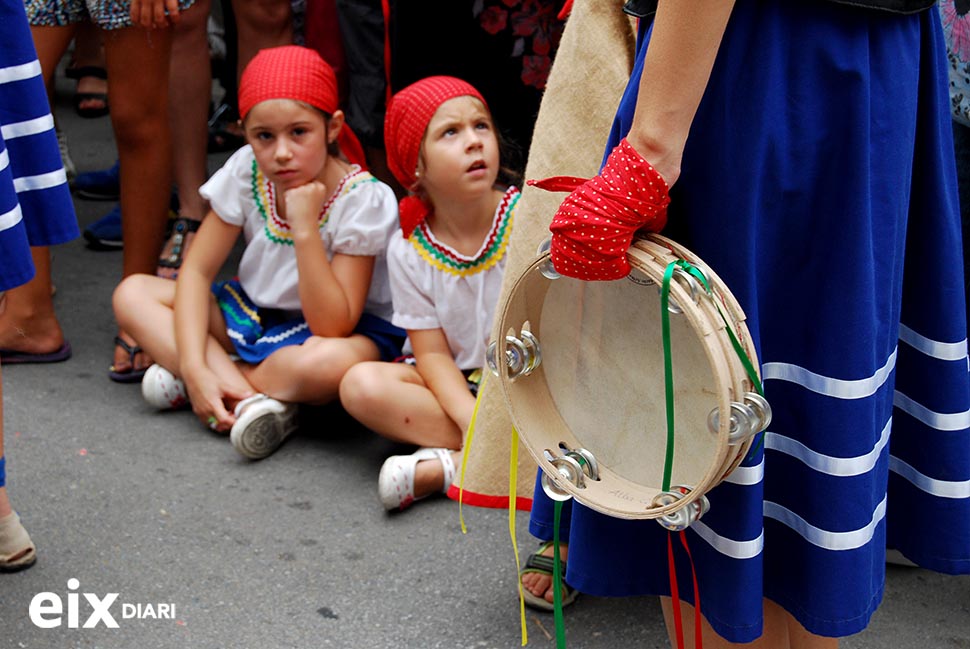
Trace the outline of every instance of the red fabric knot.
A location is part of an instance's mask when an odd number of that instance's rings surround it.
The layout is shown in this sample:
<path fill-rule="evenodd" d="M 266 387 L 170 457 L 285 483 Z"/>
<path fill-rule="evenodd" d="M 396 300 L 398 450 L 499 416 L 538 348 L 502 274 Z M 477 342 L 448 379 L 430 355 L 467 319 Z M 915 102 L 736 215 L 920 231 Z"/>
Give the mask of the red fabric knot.
<path fill-rule="evenodd" d="M 260 50 L 252 59 L 243 71 L 239 84 L 238 93 L 239 115 L 244 119 L 252 107 L 261 102 L 272 99 L 290 99 L 304 102 L 332 115 L 338 108 L 338 93 L 336 76 L 330 65 L 315 51 L 301 46 L 289 45 Z"/>
<path fill-rule="evenodd" d="M 669 196 L 667 182 L 624 138 L 610 154 L 600 174 L 587 181 L 569 177 L 555 177 L 527 183 L 551 191 L 572 191 L 561 204 L 550 226 L 552 237 L 550 252 L 554 267 L 560 274 L 584 280 L 614 280 L 626 276 L 630 270 L 626 255 L 636 231 L 642 229 L 657 232 L 665 225 Z"/>
<path fill-rule="evenodd" d="M 446 76 L 431 76 L 411 84 L 394 95 L 386 112 L 384 127 L 385 146 L 388 168 L 402 186 L 410 190 L 417 181 L 416 171 L 422 143 L 428 125 L 438 108 L 448 100 L 463 96 L 470 96 L 481 101 L 487 110 L 488 106 L 481 94 L 470 84 L 458 78 Z"/>
<path fill-rule="evenodd" d="M 399 216 L 402 233 L 405 239 L 409 238 L 413 232 L 427 217 L 430 211 L 429 205 L 416 196 L 410 195 L 403 198 L 399 203 Z"/>
<path fill-rule="evenodd" d="M 240 79 L 238 93 L 239 114 L 244 119 L 255 105 L 271 99 L 287 99 L 304 102 L 332 116 L 338 109 L 338 86 L 336 76 L 330 65 L 314 50 L 302 46 L 288 45 L 260 50 L 245 68 Z M 337 140 L 342 153 L 353 163 L 367 170 L 367 160 L 362 146 L 348 124 L 344 123 Z"/>

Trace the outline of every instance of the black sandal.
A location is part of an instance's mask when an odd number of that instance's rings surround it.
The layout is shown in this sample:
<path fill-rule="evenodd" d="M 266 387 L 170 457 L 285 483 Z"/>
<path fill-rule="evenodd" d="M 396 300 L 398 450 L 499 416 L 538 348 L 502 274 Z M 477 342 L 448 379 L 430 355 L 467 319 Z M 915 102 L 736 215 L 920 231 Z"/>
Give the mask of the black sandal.
<path fill-rule="evenodd" d="M 73 103 L 76 113 L 83 118 L 97 118 L 109 114 L 108 94 L 104 93 L 82 92 L 75 91 L 73 98 Z M 83 77 L 91 77 L 102 80 L 107 80 L 107 73 L 104 67 L 97 66 L 68 67 L 64 73 L 66 77 L 79 82 Z M 88 100 L 95 100 L 101 102 L 103 106 L 96 108 L 81 108 L 81 103 Z"/>
<path fill-rule="evenodd" d="M 171 248 L 168 254 L 160 258 L 157 264 L 158 268 L 168 268 L 176 271 L 181 267 L 188 244 L 188 235 L 197 232 L 201 224 L 201 220 L 180 216 L 171 220 L 171 230 L 169 238 L 165 245 L 166 249 L 171 243 Z"/>
<path fill-rule="evenodd" d="M 128 354 L 130 366 L 127 370 L 118 371 L 113 364 L 109 369 L 109 378 L 115 382 L 124 383 L 136 383 L 141 381 L 148 368 L 135 368 L 135 359 L 136 355 L 144 351 L 139 345 L 131 345 L 119 336 L 115 336 L 114 341 L 115 345 L 121 347 Z"/>

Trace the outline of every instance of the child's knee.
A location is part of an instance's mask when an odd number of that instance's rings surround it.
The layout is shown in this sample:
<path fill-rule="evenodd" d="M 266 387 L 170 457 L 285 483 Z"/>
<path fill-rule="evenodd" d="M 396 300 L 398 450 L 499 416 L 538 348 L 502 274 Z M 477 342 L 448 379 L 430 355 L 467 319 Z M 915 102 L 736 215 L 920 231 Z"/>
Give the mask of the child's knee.
<path fill-rule="evenodd" d="M 112 306 L 119 323 L 124 327 L 124 321 L 128 320 L 131 315 L 136 314 L 141 306 L 154 301 L 164 302 L 158 292 L 159 278 L 145 274 L 133 274 L 123 279 L 114 290 L 112 297 Z"/>
<path fill-rule="evenodd" d="M 354 365 L 344 374 L 339 387 L 339 395 L 341 403 L 348 411 L 355 412 L 368 409 L 371 405 L 377 402 L 385 392 L 383 388 L 383 379 L 380 369 L 380 363 L 372 362 L 365 362 Z"/>
<path fill-rule="evenodd" d="M 329 391 L 336 391 L 347 370 L 353 366 L 357 359 L 339 346 L 328 340 L 319 340 L 312 338 L 301 346 L 301 352 L 290 369 L 303 385 L 316 385 L 319 389 Z"/>
<path fill-rule="evenodd" d="M 133 305 L 141 301 L 144 294 L 147 275 L 139 274 L 133 274 L 123 279 L 116 287 L 113 293 L 112 302 L 116 314 L 126 311 Z"/>

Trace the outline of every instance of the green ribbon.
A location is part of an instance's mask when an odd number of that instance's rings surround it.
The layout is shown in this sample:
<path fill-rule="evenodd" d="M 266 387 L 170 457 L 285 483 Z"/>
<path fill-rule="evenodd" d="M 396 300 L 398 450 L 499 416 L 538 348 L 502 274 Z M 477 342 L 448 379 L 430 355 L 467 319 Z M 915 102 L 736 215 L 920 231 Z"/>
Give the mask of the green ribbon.
<path fill-rule="evenodd" d="M 565 649 L 566 645 L 562 601 L 562 580 L 560 554 L 560 521 L 563 502 L 556 499 L 554 506 L 554 529 L 553 536 L 554 550 L 553 581 L 554 605 L 554 614 L 557 649 Z"/>
<path fill-rule="evenodd" d="M 704 274 L 688 261 L 681 259 L 668 264 L 664 272 L 661 288 L 661 307 L 665 378 L 665 389 L 667 424 L 667 445 L 662 486 L 663 491 L 669 491 L 674 449 L 674 430 L 673 385 L 669 315 L 669 285 L 675 269 L 679 267 L 700 282 L 706 292 L 712 296 L 713 292 Z M 711 299 L 724 324 L 732 346 L 741 362 L 746 374 L 759 395 L 764 396 L 763 386 L 753 365 L 738 339 L 717 301 Z M 747 458 L 755 456 L 762 447 L 764 440 L 764 430 L 758 434 L 758 442 L 752 446 Z"/>
<path fill-rule="evenodd" d="M 670 283 L 674 270 L 680 262 L 670 262 L 665 269 L 662 282 L 661 289 L 662 340 L 663 344 L 666 410 L 667 438 L 662 485 L 661 491 L 669 491 L 671 478 L 675 441 L 673 377 L 670 332 L 669 303 Z"/>

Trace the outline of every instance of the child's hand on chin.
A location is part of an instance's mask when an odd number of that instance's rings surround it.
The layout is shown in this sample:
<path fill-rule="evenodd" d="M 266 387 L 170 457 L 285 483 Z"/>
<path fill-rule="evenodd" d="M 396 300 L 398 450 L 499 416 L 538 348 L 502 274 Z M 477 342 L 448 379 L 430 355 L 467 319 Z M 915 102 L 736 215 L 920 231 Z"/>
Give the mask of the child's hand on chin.
<path fill-rule="evenodd" d="M 326 186 L 318 180 L 314 180 L 300 186 L 287 189 L 284 194 L 286 218 L 295 234 L 304 228 L 316 230 L 319 216 L 322 210 L 327 194 Z"/>

